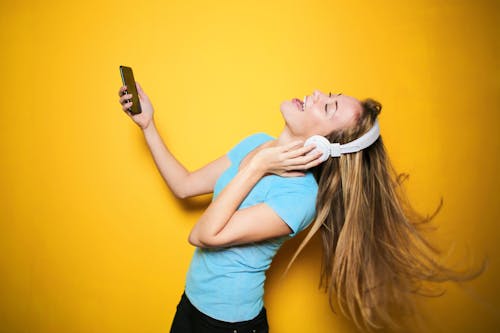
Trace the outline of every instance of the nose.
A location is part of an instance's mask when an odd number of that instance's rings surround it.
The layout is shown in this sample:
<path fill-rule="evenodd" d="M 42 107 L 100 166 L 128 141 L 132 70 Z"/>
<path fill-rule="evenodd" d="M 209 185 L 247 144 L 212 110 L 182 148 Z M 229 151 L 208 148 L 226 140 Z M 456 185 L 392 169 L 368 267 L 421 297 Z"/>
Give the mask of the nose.
<path fill-rule="evenodd" d="M 313 92 L 313 96 L 312 94 L 314 102 L 317 102 L 322 94 L 322 92 L 318 90 L 314 90 Z"/>

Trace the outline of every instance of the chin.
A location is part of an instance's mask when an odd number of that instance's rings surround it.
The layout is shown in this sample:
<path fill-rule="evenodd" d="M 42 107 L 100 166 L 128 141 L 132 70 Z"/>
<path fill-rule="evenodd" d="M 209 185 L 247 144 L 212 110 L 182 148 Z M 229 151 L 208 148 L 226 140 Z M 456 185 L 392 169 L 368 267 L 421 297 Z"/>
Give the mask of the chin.
<path fill-rule="evenodd" d="M 283 101 L 280 105 L 280 110 L 282 113 L 287 109 L 289 108 L 287 107 L 288 101 Z"/>
<path fill-rule="evenodd" d="M 281 103 L 280 107 L 280 111 L 284 120 L 285 120 L 285 123 L 287 123 L 290 116 L 292 112 L 291 107 L 287 101 L 285 101 Z"/>
<path fill-rule="evenodd" d="M 291 133 L 295 133 L 298 128 L 296 127 L 300 127 L 300 120 L 295 117 L 296 116 L 298 111 L 294 109 L 293 110 L 294 106 L 293 104 L 292 107 L 286 107 L 286 104 L 285 106 L 280 108 L 280 109 L 285 125 Z M 284 103 L 283 102 L 282 107 Z"/>
<path fill-rule="evenodd" d="M 283 101 L 280 106 L 280 111 L 283 113 L 296 112 L 298 111 L 296 105 L 291 101 L 290 101 L 286 100 L 288 101 Z"/>

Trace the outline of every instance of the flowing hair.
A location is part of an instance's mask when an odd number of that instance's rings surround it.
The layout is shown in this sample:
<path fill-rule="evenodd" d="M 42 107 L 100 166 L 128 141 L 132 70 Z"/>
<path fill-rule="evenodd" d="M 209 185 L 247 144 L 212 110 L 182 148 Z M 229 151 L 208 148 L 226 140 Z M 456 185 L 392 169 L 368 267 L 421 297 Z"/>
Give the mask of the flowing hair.
<path fill-rule="evenodd" d="M 336 300 L 342 313 L 353 321 L 359 329 L 371 332 L 380 328 L 401 329 L 402 318 L 408 316 L 418 319 L 415 295 L 432 296 L 442 295 L 442 291 L 437 292 L 428 286 L 425 282 L 465 281 L 475 278 L 484 271 L 486 262 L 477 270 L 456 271 L 436 262 L 435 256 L 442 253 L 423 236 L 424 227 L 441 210 L 442 200 L 433 214 L 423 217 L 412 208 L 405 194 L 402 183 L 408 178 L 408 174 L 397 174 L 389 159 L 381 135 L 374 144 L 360 152 L 343 155 L 339 158 L 330 158 L 312 171 L 319 185 L 316 205 L 317 215 L 307 234 L 289 263 L 287 271 L 300 252 L 316 232 L 321 230 L 323 252 L 320 285 L 328 295 L 331 309 L 335 312 L 333 305 Z M 366 99 L 361 102 L 362 110 L 354 127 L 329 134 L 327 138 L 332 142 L 346 143 L 359 137 L 370 129 L 382 108 L 380 103 L 372 99 Z"/>

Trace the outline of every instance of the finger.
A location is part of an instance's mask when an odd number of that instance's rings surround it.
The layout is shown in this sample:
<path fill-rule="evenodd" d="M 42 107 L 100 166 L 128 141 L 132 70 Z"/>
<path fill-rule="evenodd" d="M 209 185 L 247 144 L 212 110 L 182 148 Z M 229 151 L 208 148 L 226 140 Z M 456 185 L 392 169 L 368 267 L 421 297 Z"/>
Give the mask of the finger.
<path fill-rule="evenodd" d="M 284 152 L 287 152 L 291 150 L 296 147 L 300 147 L 298 146 L 303 145 L 303 141 L 301 140 L 297 140 L 285 145 L 284 144 L 283 148 L 282 148 Z"/>
<path fill-rule="evenodd" d="M 125 86 L 123 86 L 119 89 L 118 94 L 120 97 L 124 94 L 127 89 L 127 87 Z"/>
<path fill-rule="evenodd" d="M 147 96 L 145 92 L 143 90 L 139 83 L 136 80 L 136 85 L 139 97 L 142 99 L 148 98 L 147 97 Z"/>
<path fill-rule="evenodd" d="M 285 157 L 288 158 L 293 158 L 304 155 L 312 151 L 316 148 L 315 145 L 309 145 L 307 146 L 302 146 L 292 150 L 289 150 L 289 151 L 285 153 Z"/>
<path fill-rule="evenodd" d="M 323 162 L 321 158 L 322 154 L 320 154 L 317 158 L 309 162 L 304 165 L 304 170 L 306 170 L 314 167 L 319 165 Z"/>
<path fill-rule="evenodd" d="M 127 94 L 123 95 L 119 100 L 119 103 L 122 104 L 126 102 L 128 100 L 132 99 L 132 94 Z"/>
<path fill-rule="evenodd" d="M 281 175 L 283 177 L 300 177 L 305 176 L 305 173 L 297 171 L 288 171 L 290 172 L 286 172 Z"/>
<path fill-rule="evenodd" d="M 318 151 L 315 152 L 310 154 L 304 155 L 300 155 L 296 157 L 288 158 L 283 158 L 281 162 L 284 169 L 288 170 L 297 169 L 304 169 L 304 166 L 314 160 L 322 156 L 322 153 Z"/>
<path fill-rule="evenodd" d="M 123 108 L 122 106 L 123 111 L 128 111 L 128 109 L 132 106 L 133 102 L 130 102 L 123 104 Z"/>
<path fill-rule="evenodd" d="M 304 156 L 300 156 L 295 158 L 289 159 L 287 164 L 288 166 L 300 169 L 306 169 L 310 167 L 309 164 L 310 163 L 320 159 L 321 155 L 322 157 L 322 152 L 318 151 L 315 152 Z"/>
<path fill-rule="evenodd" d="M 312 150 L 312 151 L 304 156 L 304 163 L 309 163 L 313 161 L 322 157 L 323 156 L 323 152 L 319 150 Z"/>
<path fill-rule="evenodd" d="M 303 147 L 309 147 L 316 148 L 317 147 L 316 144 L 312 144 L 310 143 L 307 145 Z"/>

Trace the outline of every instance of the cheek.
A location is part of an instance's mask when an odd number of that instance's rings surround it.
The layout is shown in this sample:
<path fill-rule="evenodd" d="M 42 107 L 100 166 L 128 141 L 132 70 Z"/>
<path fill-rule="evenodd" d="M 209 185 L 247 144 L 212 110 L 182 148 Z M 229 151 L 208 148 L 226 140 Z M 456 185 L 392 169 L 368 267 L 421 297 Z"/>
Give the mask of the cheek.
<path fill-rule="evenodd" d="M 343 129 L 348 128 L 354 126 L 355 120 L 351 115 L 347 115 L 345 114 L 335 119 L 338 120 L 334 123 L 337 125 L 337 128 L 341 128 Z"/>
<path fill-rule="evenodd" d="M 348 125 L 349 118 L 347 118 L 343 117 L 335 115 L 323 126 L 324 136 L 328 135 L 337 130 L 346 128 L 350 125 Z"/>
<path fill-rule="evenodd" d="M 300 135 L 305 137 L 309 137 L 313 135 L 325 135 L 329 133 L 325 129 L 325 120 L 323 119 L 321 120 L 313 117 L 307 116 L 309 117 L 304 117 L 296 120 L 295 124 L 296 129 L 296 133 Z"/>
<path fill-rule="evenodd" d="M 331 119 L 328 119 L 325 114 L 322 110 L 318 108 L 314 108 L 309 112 L 307 119 L 304 120 L 304 130 L 308 132 L 311 135 L 324 135 L 328 134 L 327 128 L 329 123 L 331 122 Z"/>

